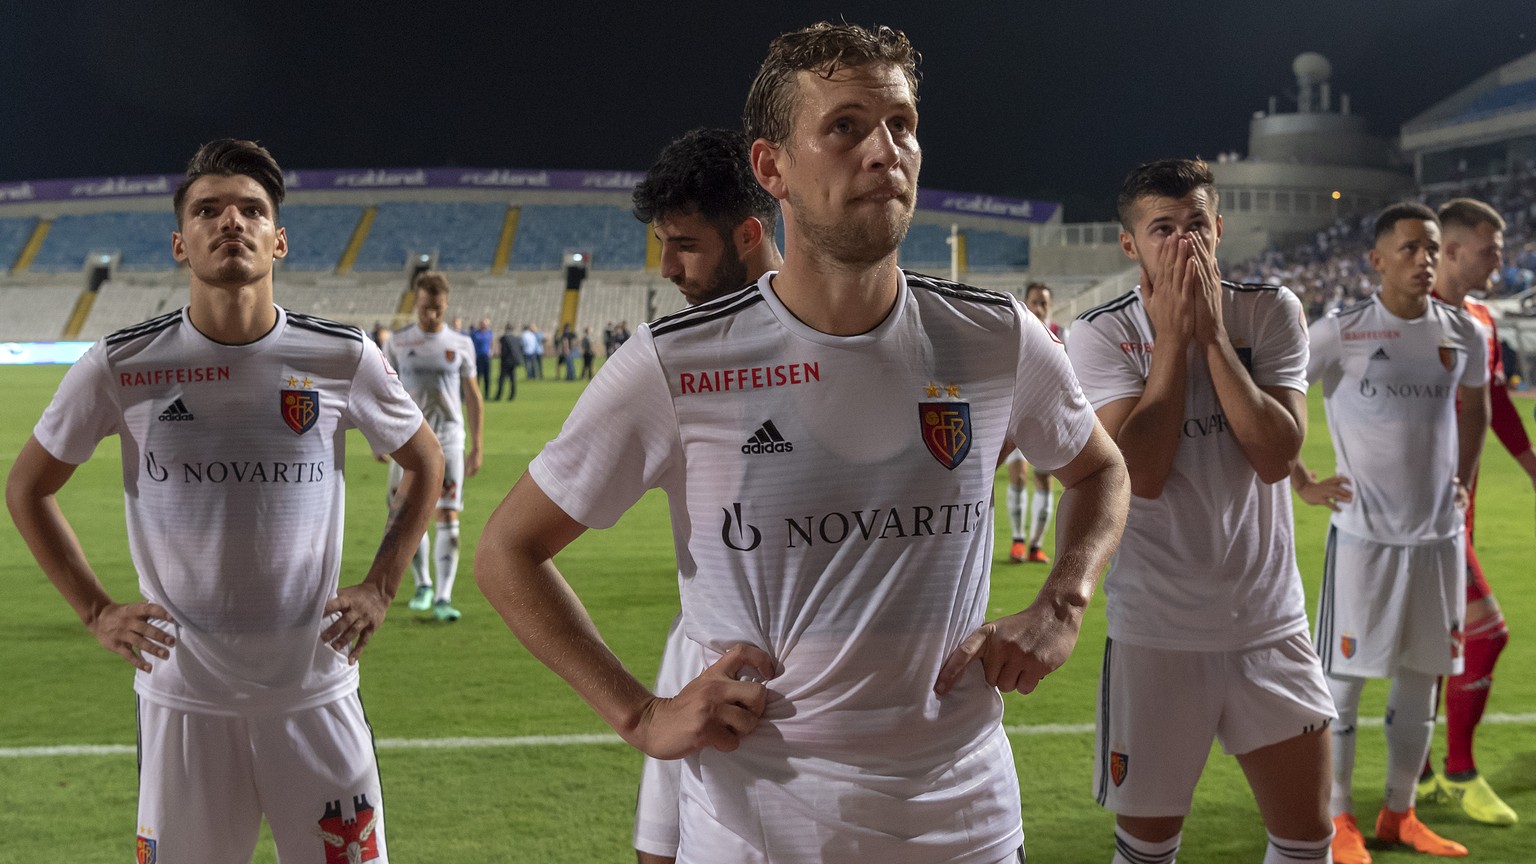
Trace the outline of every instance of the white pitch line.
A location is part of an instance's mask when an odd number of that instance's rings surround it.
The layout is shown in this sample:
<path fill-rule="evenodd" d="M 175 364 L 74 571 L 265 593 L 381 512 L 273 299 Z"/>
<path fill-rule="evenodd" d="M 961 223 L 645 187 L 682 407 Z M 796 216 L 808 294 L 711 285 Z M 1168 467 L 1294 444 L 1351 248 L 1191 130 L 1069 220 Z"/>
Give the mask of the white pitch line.
<path fill-rule="evenodd" d="M 394 738 L 376 739 L 375 745 L 378 750 L 432 749 L 504 749 L 524 747 L 575 746 L 588 745 L 616 745 L 624 743 L 620 737 L 611 733 L 592 734 L 540 735 L 509 737 L 458 737 L 427 739 L 404 739 Z M 27 747 L 0 747 L 0 759 L 59 757 L 133 755 L 136 751 L 132 745 L 55 745 Z M 1091 734 L 1094 730 L 1093 723 L 1077 724 L 1045 724 L 1004 726 L 1005 731 L 1009 736 L 1070 735 Z M 1491 713 L 1484 716 L 1482 722 L 1491 725 L 1536 725 L 1536 713 L 1509 714 Z M 1368 717 L 1360 721 L 1360 726 L 1373 727 L 1384 725 L 1381 717 Z"/>

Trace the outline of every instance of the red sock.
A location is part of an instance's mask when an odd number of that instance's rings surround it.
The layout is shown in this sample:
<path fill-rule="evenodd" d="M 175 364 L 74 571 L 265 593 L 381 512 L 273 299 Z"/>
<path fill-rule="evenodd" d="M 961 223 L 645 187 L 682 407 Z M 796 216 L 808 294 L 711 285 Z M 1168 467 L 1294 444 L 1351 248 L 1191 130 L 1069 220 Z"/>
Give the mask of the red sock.
<path fill-rule="evenodd" d="M 1479 623 L 1466 637 L 1464 672 L 1446 681 L 1445 694 L 1447 746 L 1445 770 L 1448 775 L 1476 770 L 1473 754 L 1473 740 L 1487 703 L 1493 679 L 1493 670 L 1500 653 L 1508 642 L 1509 634 L 1501 614 Z"/>

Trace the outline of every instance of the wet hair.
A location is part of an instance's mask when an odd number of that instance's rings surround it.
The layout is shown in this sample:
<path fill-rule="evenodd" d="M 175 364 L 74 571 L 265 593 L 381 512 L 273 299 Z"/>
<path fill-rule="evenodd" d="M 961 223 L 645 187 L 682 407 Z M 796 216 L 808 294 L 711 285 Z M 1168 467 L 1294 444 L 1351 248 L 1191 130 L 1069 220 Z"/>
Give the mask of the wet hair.
<path fill-rule="evenodd" d="M 1502 216 L 1491 206 L 1484 202 L 1470 198 L 1456 198 L 1442 204 L 1438 210 L 1438 218 L 1443 228 L 1457 227 L 1473 230 L 1485 224 L 1492 225 L 1495 230 L 1502 232 L 1506 229 L 1506 223 Z"/>
<path fill-rule="evenodd" d="M 751 167 L 749 141 L 738 131 L 700 128 L 692 130 L 666 145 L 633 193 L 633 215 L 640 221 L 649 224 L 677 215 L 698 214 L 725 238 L 748 217 L 755 217 L 762 223 L 766 237 L 776 234 L 778 203 L 756 180 Z"/>
<path fill-rule="evenodd" d="M 1129 173 L 1123 182 L 1116 203 L 1118 220 L 1127 232 L 1133 231 L 1132 220 L 1136 203 L 1143 197 L 1161 197 L 1181 199 L 1202 188 L 1210 189 L 1214 202 L 1216 194 L 1214 177 L 1208 164 L 1200 159 L 1170 159 L 1144 163 Z"/>
<path fill-rule="evenodd" d="M 449 283 L 445 276 L 439 271 L 426 270 L 416 277 L 414 287 L 418 294 L 423 293 L 434 296 L 447 296 L 450 292 Z"/>
<path fill-rule="evenodd" d="M 277 219 L 279 208 L 285 196 L 285 183 L 281 168 L 269 152 L 254 141 L 227 138 L 211 141 L 201 146 L 187 164 L 185 176 L 174 193 L 173 206 L 179 228 L 183 216 L 182 209 L 188 190 L 195 180 L 205 175 L 226 176 L 246 176 L 256 181 L 268 195 L 273 209 L 273 220 Z"/>
<path fill-rule="evenodd" d="M 809 71 L 828 79 L 844 67 L 860 68 L 873 63 L 888 63 L 901 69 L 916 100 L 918 81 L 917 65 L 921 58 L 903 32 L 881 25 L 868 29 L 856 25 L 823 21 L 797 31 L 783 34 L 774 40 L 751 86 L 743 114 L 743 129 L 750 142 L 760 138 L 775 144 L 782 144 L 790 135 L 794 113 L 799 106 L 798 71 Z"/>
<path fill-rule="evenodd" d="M 1438 224 L 1439 220 L 1434 212 L 1421 202 L 1405 201 L 1386 206 L 1378 215 L 1375 223 L 1373 238 L 1377 240 L 1394 229 L 1397 222 L 1405 220 L 1420 220 Z"/>

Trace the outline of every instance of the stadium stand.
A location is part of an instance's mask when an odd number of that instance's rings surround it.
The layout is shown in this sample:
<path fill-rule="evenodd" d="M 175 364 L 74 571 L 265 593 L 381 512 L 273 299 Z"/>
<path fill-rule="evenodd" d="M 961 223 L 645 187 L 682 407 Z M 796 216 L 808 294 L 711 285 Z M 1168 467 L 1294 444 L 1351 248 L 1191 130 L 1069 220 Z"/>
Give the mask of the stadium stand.
<path fill-rule="evenodd" d="M 27 241 L 31 236 L 38 222 L 35 217 L 0 218 L 0 269 L 7 270 L 14 266 Z"/>
<path fill-rule="evenodd" d="M 37 272 L 56 273 L 79 271 L 87 255 L 94 251 L 116 251 L 119 255 L 118 268 L 127 271 L 158 271 L 174 269 L 175 265 L 170 253 L 170 235 L 176 228 L 174 216 L 168 211 L 143 211 L 64 214 L 57 216 L 30 269 Z"/>
<path fill-rule="evenodd" d="M 83 340 L 93 340 L 146 319 L 181 307 L 187 300 L 185 287 L 179 279 L 167 278 L 143 283 L 123 283 L 108 281 L 102 285 L 84 325 L 76 338 Z M 69 302 L 74 303 L 73 295 Z"/>
<path fill-rule="evenodd" d="M 646 243 L 646 228 L 636 221 L 629 210 L 620 206 L 531 204 L 521 207 L 520 226 L 515 239 L 509 266 L 513 270 L 549 270 L 558 267 L 565 251 L 575 249 L 590 252 L 596 265 L 605 269 L 643 269 L 645 265 Z"/>
<path fill-rule="evenodd" d="M 52 341 L 60 338 L 80 291 L 80 286 L 72 283 L 55 284 L 0 285 L 0 303 L 7 312 L 0 319 L 0 342 Z"/>
<path fill-rule="evenodd" d="M 411 253 L 436 252 L 438 269 L 453 271 L 490 271 L 507 207 L 504 203 L 480 202 L 390 201 L 379 205 L 372 227 L 359 252 L 354 269 L 367 272 L 400 271 Z"/>
<path fill-rule="evenodd" d="M 286 271 L 330 272 L 335 270 L 365 209 L 361 206 L 291 204 L 282 208 L 280 220 L 291 236 L 303 240 L 291 245 L 288 255 L 280 266 Z M 403 252 L 399 260 L 393 261 L 393 269 L 398 269 L 403 259 Z"/>

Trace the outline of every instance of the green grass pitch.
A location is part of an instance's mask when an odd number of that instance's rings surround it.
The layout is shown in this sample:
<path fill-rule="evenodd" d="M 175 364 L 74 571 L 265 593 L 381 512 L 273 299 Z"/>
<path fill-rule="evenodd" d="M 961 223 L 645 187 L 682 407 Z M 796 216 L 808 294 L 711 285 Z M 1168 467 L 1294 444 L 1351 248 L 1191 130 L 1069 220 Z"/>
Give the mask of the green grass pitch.
<path fill-rule="evenodd" d="M 0 538 L 0 642 L 4 647 L 5 706 L 0 712 L 0 861 L 117 862 L 132 856 L 136 786 L 132 754 L 42 756 L 16 750 L 56 745 L 133 745 L 135 734 L 131 669 L 95 643 L 33 563 L 13 528 Z M 547 379 L 520 385 L 517 401 L 488 404 L 484 470 L 467 482 L 463 560 L 456 600 L 466 617 L 453 626 L 422 622 L 405 607 L 406 590 L 363 660 L 363 697 L 380 742 L 602 733 L 609 730 L 566 686 L 524 652 L 474 588 L 470 560 L 485 518 L 543 443 L 555 434 L 581 385 Z M 628 841 L 640 755 L 622 744 L 570 743 L 533 746 L 380 747 L 391 853 L 402 862 L 632 862 Z M 1483 771 L 1513 807 L 1536 822 L 1536 675 L 1536 580 L 1531 580 L 1533 490 L 1500 446 L 1490 437 L 1479 500 L 1479 551 L 1515 635 L 1502 659 L 1490 711 L 1514 717 L 1484 727 L 1478 742 Z M 610 531 L 588 533 L 559 558 L 610 643 L 642 680 L 654 676 L 665 628 L 676 607 L 674 563 L 664 501 L 654 492 Z M 1112 855 L 1112 818 L 1094 804 L 1090 793 L 1092 735 L 1073 731 L 1013 736 L 1031 862 L 1104 862 Z M 122 516 L 120 466 L 116 441 L 107 441 L 61 493 L 62 503 L 109 590 L 120 600 L 136 596 Z M 1213 752 L 1186 824 L 1182 863 L 1260 861 L 1266 840 L 1236 762 Z M 1008 725 L 1090 724 L 1104 633 L 1101 597 L 1090 615 L 1074 658 L 1030 696 L 1006 698 Z M 348 458 L 349 503 L 344 582 L 360 578 L 383 527 L 385 472 L 355 434 Z M 0 417 L 0 470 L 9 467 L 62 374 L 61 367 L 0 368 L 0 385 L 11 408 Z M 1457 813 L 1429 805 L 1425 820 L 1471 848 L 1474 862 L 1532 861 L 1529 823 L 1506 829 L 1479 826 Z M 992 608 L 998 614 L 1022 607 L 1037 588 L 1043 568 L 1008 564 L 1006 515 L 999 511 Z M 1363 822 L 1380 804 L 1385 747 L 1378 727 L 1362 729 L 1356 789 Z M 1298 552 L 1310 599 L 1316 597 L 1326 513 L 1298 504 Z M 1305 457 L 1321 474 L 1332 465 L 1322 411 L 1315 392 Z M 1362 716 L 1380 716 L 1386 686 L 1370 685 Z M 1408 852 L 1377 853 L 1382 864 L 1415 859 Z M 269 839 L 262 840 L 255 860 L 275 861 Z"/>

